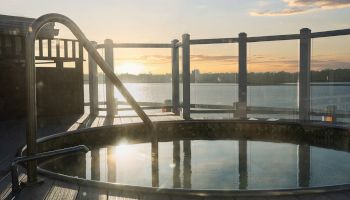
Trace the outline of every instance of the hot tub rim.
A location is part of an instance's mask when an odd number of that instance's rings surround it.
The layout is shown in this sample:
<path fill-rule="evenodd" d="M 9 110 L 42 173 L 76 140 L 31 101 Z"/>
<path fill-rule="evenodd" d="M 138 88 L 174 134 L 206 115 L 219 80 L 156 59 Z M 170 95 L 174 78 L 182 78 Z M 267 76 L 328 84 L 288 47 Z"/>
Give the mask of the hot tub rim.
<path fill-rule="evenodd" d="M 70 176 L 43 169 L 38 166 L 38 174 L 51 178 L 63 181 L 75 183 L 86 186 L 90 186 L 107 189 L 120 190 L 124 190 L 136 192 L 161 194 L 199 196 L 219 196 L 223 197 L 228 196 L 275 196 L 288 195 L 315 194 L 350 190 L 350 183 L 335 185 L 317 186 L 301 188 L 271 189 L 232 189 L 228 190 L 208 189 L 194 189 L 172 188 L 165 188 L 141 186 L 137 186 L 117 183 L 105 182 Z M 233 123 L 258 123 L 278 125 L 298 125 L 302 127 L 322 127 L 336 129 L 347 132 L 350 136 L 350 128 L 342 126 L 336 124 L 322 123 L 318 121 L 314 121 L 286 120 L 273 121 L 257 120 L 236 120 L 228 119 L 230 120 L 221 119 L 219 120 L 199 120 L 177 121 L 168 121 L 154 122 L 155 125 L 162 124 L 197 123 Z M 37 139 L 37 143 L 43 143 L 47 141 L 67 135 L 97 131 L 101 129 L 117 127 L 142 126 L 144 123 L 132 123 L 128 124 L 111 125 L 98 127 L 87 128 L 71 131 L 62 132 Z M 27 146 L 23 146 L 20 152 L 22 155 Z"/>
<path fill-rule="evenodd" d="M 97 188 L 110 190 L 135 192 L 146 193 L 158 194 L 190 196 L 221 197 L 228 197 L 232 196 L 239 197 L 243 197 L 250 196 L 248 197 L 269 196 L 279 196 L 298 195 L 319 194 L 333 192 L 339 192 L 343 191 L 350 190 L 350 184 L 344 184 L 323 186 L 311 187 L 296 188 L 266 189 L 228 189 L 195 189 L 173 188 L 165 188 L 153 187 L 130 185 L 117 183 L 105 182 L 95 180 L 91 180 L 75 177 L 53 172 L 48 170 L 43 169 L 38 166 L 38 173 L 46 177 L 63 181 L 70 183 L 74 183 L 80 186 L 95 187 Z"/>

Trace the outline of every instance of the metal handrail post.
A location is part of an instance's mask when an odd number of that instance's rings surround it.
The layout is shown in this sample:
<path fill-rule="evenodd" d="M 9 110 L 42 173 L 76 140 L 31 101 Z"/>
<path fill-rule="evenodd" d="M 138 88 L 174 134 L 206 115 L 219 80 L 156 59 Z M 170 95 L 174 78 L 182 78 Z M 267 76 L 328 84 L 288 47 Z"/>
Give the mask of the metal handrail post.
<path fill-rule="evenodd" d="M 237 117 L 242 118 L 246 118 L 247 116 L 247 110 L 246 112 L 247 106 L 247 34 L 245 33 L 240 33 L 239 36 L 239 43 L 238 47 L 239 59 L 238 63 L 239 67 L 238 72 L 238 103 L 236 113 L 235 113 Z"/>
<path fill-rule="evenodd" d="M 175 115 L 179 115 L 180 113 L 179 106 L 180 108 L 179 97 L 179 48 L 176 44 L 180 41 L 176 39 L 174 40 L 172 40 L 172 53 L 171 51 L 172 57 L 171 56 L 172 60 L 172 108 Z"/>
<path fill-rule="evenodd" d="M 117 109 L 116 100 L 114 94 L 114 87 L 110 80 L 108 78 L 105 83 L 106 85 L 106 102 L 107 112 L 107 116 L 112 117 L 114 117 L 117 113 L 116 107 Z M 114 55 L 113 40 L 109 39 L 107 39 L 104 41 L 105 49 L 105 60 L 109 65 L 114 72 Z"/>
<path fill-rule="evenodd" d="M 311 65 L 311 30 L 307 28 L 304 28 L 300 30 L 300 42 L 299 75 L 299 119 L 302 120 L 310 120 L 310 103 L 311 105 L 310 98 L 310 93 L 311 71 L 310 69 Z"/>
<path fill-rule="evenodd" d="M 190 80 L 190 35 L 188 34 L 183 34 L 182 37 L 182 73 L 183 79 L 182 77 L 183 87 L 183 117 L 185 120 L 189 120 L 190 118 Z"/>

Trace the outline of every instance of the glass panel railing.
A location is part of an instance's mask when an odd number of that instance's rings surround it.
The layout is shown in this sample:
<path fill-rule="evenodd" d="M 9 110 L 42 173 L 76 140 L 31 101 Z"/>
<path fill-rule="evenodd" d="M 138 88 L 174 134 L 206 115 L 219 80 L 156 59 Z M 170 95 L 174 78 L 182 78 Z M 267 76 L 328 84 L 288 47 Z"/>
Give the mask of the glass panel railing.
<path fill-rule="evenodd" d="M 311 115 L 313 120 L 330 122 L 331 123 L 350 123 L 350 61 L 349 54 L 350 48 L 343 43 L 350 43 L 350 36 L 339 36 L 335 37 L 317 38 L 312 40 L 313 45 L 311 63 L 311 107 L 312 113 Z"/>
<path fill-rule="evenodd" d="M 191 117 L 197 119 L 231 119 L 234 117 L 233 112 L 233 104 L 238 101 L 238 94 L 237 75 L 238 69 L 237 48 L 237 44 L 210 44 L 208 45 L 191 46 L 191 105 Z"/>
<path fill-rule="evenodd" d="M 298 42 L 294 40 L 295 41 L 284 41 L 255 43 L 248 43 L 248 62 L 247 66 L 248 70 L 248 92 L 247 101 L 248 117 L 255 118 L 288 119 L 298 119 L 297 109 L 298 110 L 298 58 Z M 265 50 L 269 48 L 269 52 Z"/>

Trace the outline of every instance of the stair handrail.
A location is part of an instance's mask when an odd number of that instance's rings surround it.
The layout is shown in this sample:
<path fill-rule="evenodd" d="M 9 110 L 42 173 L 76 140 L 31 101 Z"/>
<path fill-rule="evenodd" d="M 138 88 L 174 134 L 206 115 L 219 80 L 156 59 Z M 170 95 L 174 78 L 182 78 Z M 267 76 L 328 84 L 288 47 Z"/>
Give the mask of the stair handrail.
<path fill-rule="evenodd" d="M 138 115 L 149 128 L 154 129 L 151 121 L 117 76 L 107 62 L 102 57 L 77 25 L 69 18 L 60 14 L 52 13 L 50 14 L 46 14 L 36 19 L 28 28 L 25 40 L 26 50 L 25 55 L 26 59 L 27 89 L 27 131 L 26 135 L 27 143 L 27 156 L 34 156 L 37 152 L 36 146 L 37 126 L 37 115 L 36 92 L 36 81 L 35 58 L 35 40 L 39 32 L 46 24 L 54 22 L 60 23 L 66 26 L 73 34 L 86 50 L 105 74 L 117 88 Z M 28 161 L 28 182 L 36 182 L 37 174 L 37 164 L 36 160 Z"/>
<path fill-rule="evenodd" d="M 74 153 L 83 152 L 87 153 L 90 149 L 84 145 L 79 145 L 77 146 L 69 147 L 61 149 L 54 150 L 46 152 L 38 153 L 32 156 L 27 156 L 19 157 L 15 158 L 13 162 L 11 164 L 11 168 L 12 188 L 12 192 L 15 193 L 19 192 L 21 188 L 19 183 L 17 166 L 18 164 L 26 162 L 35 160 L 36 161 L 40 159 L 49 158 L 59 156 L 61 156 Z"/>

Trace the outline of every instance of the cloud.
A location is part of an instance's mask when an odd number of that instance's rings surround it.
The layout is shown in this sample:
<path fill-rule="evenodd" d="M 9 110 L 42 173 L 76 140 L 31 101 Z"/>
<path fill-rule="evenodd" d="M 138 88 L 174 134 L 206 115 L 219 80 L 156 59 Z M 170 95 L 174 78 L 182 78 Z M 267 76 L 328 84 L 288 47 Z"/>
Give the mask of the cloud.
<path fill-rule="evenodd" d="M 306 8 L 288 8 L 277 11 L 256 11 L 250 12 L 250 15 L 253 16 L 286 16 L 291 15 L 300 14 L 312 11 Z"/>
<path fill-rule="evenodd" d="M 350 6 L 350 0 L 284 0 L 288 5 L 289 6 L 294 7 L 298 7 L 309 6 L 321 8 L 341 8 Z"/>
<path fill-rule="evenodd" d="M 336 9 L 350 7 L 350 0 L 283 0 L 286 4 L 287 7 L 282 9 L 276 10 L 272 10 L 254 11 L 250 12 L 251 17 L 252 16 L 284 16 L 300 14 L 316 11 L 320 10 L 331 9 Z"/>

